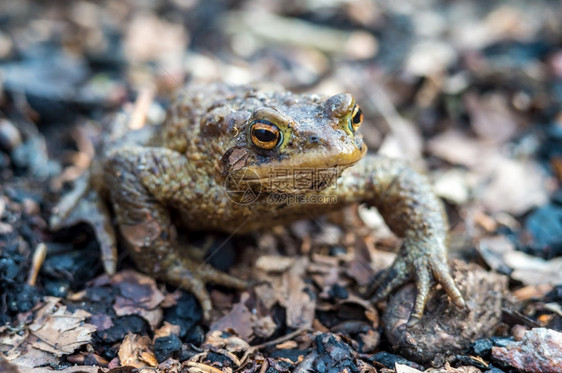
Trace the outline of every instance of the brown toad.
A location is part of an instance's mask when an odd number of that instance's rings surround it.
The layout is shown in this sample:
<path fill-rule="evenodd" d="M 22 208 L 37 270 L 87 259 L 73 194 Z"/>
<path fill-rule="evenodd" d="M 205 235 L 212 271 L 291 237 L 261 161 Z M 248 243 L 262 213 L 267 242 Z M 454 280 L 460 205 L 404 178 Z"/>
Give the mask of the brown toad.
<path fill-rule="evenodd" d="M 404 239 L 400 253 L 373 298 L 379 300 L 412 278 L 417 284 L 417 296 L 410 321 L 414 323 L 421 318 L 433 278 L 439 282 L 455 304 L 463 308 L 464 301 L 450 274 L 446 259 L 447 222 L 442 204 L 433 193 L 427 180 L 400 161 L 366 153 L 366 147 L 361 136 L 357 131 L 362 122 L 362 113 L 351 95 L 343 94 L 327 97 L 309 94 L 294 94 L 280 89 L 262 90 L 255 87 L 216 84 L 203 87 L 187 87 L 172 104 L 164 124 L 146 129 L 134 135 L 117 136 L 106 149 L 98 169 L 93 171 L 89 183 L 110 201 L 124 243 L 139 269 L 161 280 L 193 292 L 201 303 L 206 318 L 212 306 L 204 284 L 211 282 L 238 288 L 245 287 L 245 282 L 192 258 L 176 241 L 176 229 L 185 227 L 190 231 L 218 230 L 233 233 L 241 233 L 314 216 L 338 209 L 347 204 L 361 202 L 378 209 L 393 232 Z M 105 214 L 90 213 L 89 217 L 105 254 L 104 264 L 109 273 L 115 271 L 115 259 L 110 250 L 115 247 L 115 236 Z M 67 212 L 63 206 L 55 218 L 59 222 Z M 98 197 L 94 202 L 101 211 L 105 209 Z M 178 212 L 179 222 L 175 223 L 172 211 Z"/>

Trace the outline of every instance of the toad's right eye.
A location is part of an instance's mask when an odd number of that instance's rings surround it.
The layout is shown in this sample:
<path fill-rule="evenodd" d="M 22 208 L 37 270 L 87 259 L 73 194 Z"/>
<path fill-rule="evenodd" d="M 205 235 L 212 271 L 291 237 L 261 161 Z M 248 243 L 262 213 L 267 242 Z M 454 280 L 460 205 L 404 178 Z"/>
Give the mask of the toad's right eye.
<path fill-rule="evenodd" d="M 282 143 L 282 134 L 278 127 L 270 122 L 265 120 L 257 120 L 252 123 L 250 130 L 251 139 L 254 145 L 259 148 L 269 150 L 274 148 Z"/>
<path fill-rule="evenodd" d="M 349 126 L 352 133 L 356 132 L 360 126 L 363 120 L 363 114 L 361 110 L 358 105 L 355 105 L 352 114 L 351 118 L 349 120 Z"/>

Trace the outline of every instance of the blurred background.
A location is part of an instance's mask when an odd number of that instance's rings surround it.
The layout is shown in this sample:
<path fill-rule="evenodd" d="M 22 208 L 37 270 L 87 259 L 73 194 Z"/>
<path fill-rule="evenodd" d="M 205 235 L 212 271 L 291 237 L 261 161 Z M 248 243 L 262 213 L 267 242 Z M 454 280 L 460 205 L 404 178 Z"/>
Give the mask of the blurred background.
<path fill-rule="evenodd" d="M 354 94 L 366 113 L 365 133 L 371 146 L 380 144 L 380 131 L 387 133 L 393 121 L 411 121 L 422 134 L 434 134 L 448 127 L 469 128 L 478 135 L 501 141 L 536 120 L 546 124 L 557 116 L 560 105 L 560 92 L 562 27 L 561 23 L 562 5 L 557 1 L 432 1 L 313 0 L 299 1 L 232 0 L 114 1 L 3 1 L 0 5 L 0 56 L 3 91 L 25 100 L 36 115 L 31 119 L 40 123 L 74 123 L 79 115 L 96 116 L 93 112 L 117 107 L 133 98 L 144 87 L 157 88 L 157 97 L 164 99 L 168 93 L 188 81 L 206 82 L 219 80 L 240 84 L 256 81 L 275 81 L 294 91 L 311 91 L 329 94 L 345 91 Z M 473 118 L 482 105 L 509 119 L 498 128 L 490 122 Z"/>
<path fill-rule="evenodd" d="M 445 200 L 452 228 L 451 257 L 461 257 L 507 275 L 520 301 L 537 301 L 525 307 L 524 314 L 551 328 L 562 331 L 562 272 L 560 268 L 562 244 L 562 2 L 555 0 L 516 1 L 373 0 L 276 0 L 61 1 L 3 0 L 0 4 L 0 311 L 0 325 L 27 313 L 46 294 L 59 297 L 84 289 L 86 283 L 102 272 L 94 237 L 73 231 L 54 235 L 46 226 L 51 208 L 89 166 L 95 152 L 95 145 L 115 112 L 139 102 L 147 106 L 147 123 L 161 123 L 173 92 L 195 83 L 222 81 L 234 84 L 273 81 L 292 91 L 328 94 L 352 92 L 365 115 L 361 130 L 371 151 L 406 159 L 428 174 L 438 195 Z M 301 238 L 315 230 L 308 225 L 278 229 L 279 241 L 263 234 L 255 247 L 295 241 L 287 252 L 296 254 Z M 42 287 L 26 283 L 33 249 L 46 242 L 49 255 L 41 270 Z M 374 212 L 359 208 L 359 216 L 367 228 L 384 229 Z M 346 230 L 329 221 L 330 237 L 346 238 Z M 553 311 L 545 311 L 542 301 L 559 304 Z M 384 240 L 384 234 L 375 229 L 377 240 Z"/>

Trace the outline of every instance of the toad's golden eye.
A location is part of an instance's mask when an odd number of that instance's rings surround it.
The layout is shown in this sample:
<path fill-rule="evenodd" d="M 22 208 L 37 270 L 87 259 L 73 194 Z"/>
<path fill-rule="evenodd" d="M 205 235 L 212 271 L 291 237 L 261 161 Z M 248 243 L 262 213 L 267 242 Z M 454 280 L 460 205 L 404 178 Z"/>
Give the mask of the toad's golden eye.
<path fill-rule="evenodd" d="M 350 130 L 353 132 L 357 131 L 357 130 L 360 126 L 363 120 L 363 114 L 361 110 L 358 105 L 355 105 L 353 111 L 352 115 L 349 120 L 349 122 Z"/>
<path fill-rule="evenodd" d="M 268 150 L 272 149 L 279 145 L 282 141 L 282 134 L 278 127 L 268 121 L 264 120 L 260 120 L 252 123 L 250 130 L 251 138 L 253 144 L 260 148 Z"/>

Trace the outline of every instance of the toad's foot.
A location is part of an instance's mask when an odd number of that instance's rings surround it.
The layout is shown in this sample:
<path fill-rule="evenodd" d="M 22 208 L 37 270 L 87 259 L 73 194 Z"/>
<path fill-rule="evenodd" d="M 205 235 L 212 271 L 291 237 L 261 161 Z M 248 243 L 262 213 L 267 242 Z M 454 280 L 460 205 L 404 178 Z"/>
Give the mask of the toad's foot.
<path fill-rule="evenodd" d="M 433 248 L 443 244 L 433 239 L 418 240 L 411 238 L 406 238 L 398 256 L 392 266 L 386 270 L 381 279 L 376 281 L 373 285 L 378 287 L 371 300 L 374 304 L 386 297 L 397 288 L 414 279 L 416 284 L 417 294 L 413 309 L 407 324 L 408 327 L 417 324 L 423 315 L 424 308 L 429 298 L 429 292 L 435 280 L 441 285 L 452 301 L 458 308 L 464 308 L 465 302 L 451 275 L 444 255 L 435 255 L 436 252 L 443 253 L 445 248 Z"/>
<path fill-rule="evenodd" d="M 413 326 L 421 317 L 434 279 L 441 284 L 455 305 L 464 308 L 464 301 L 450 274 L 446 259 L 447 221 L 442 203 L 432 191 L 429 181 L 402 161 L 378 156 L 368 156 L 344 172 L 339 181 L 341 187 L 337 191 L 343 200 L 363 202 L 378 209 L 387 224 L 396 235 L 405 239 L 398 257 L 383 279 L 382 284 L 373 299 L 377 301 L 385 297 L 395 289 L 413 278 L 417 286 L 417 296 L 412 314 L 408 324 Z M 350 195 L 349 190 L 355 192 Z"/>
<path fill-rule="evenodd" d="M 166 270 L 155 274 L 157 278 L 172 285 L 177 286 L 194 294 L 201 304 L 204 320 L 209 322 L 212 308 L 211 300 L 205 286 L 207 283 L 211 283 L 241 290 L 248 287 L 249 283 L 246 281 L 218 270 L 207 263 L 202 262 L 188 258 L 176 256 L 172 254 L 165 258 L 162 264 L 166 267 Z"/>

